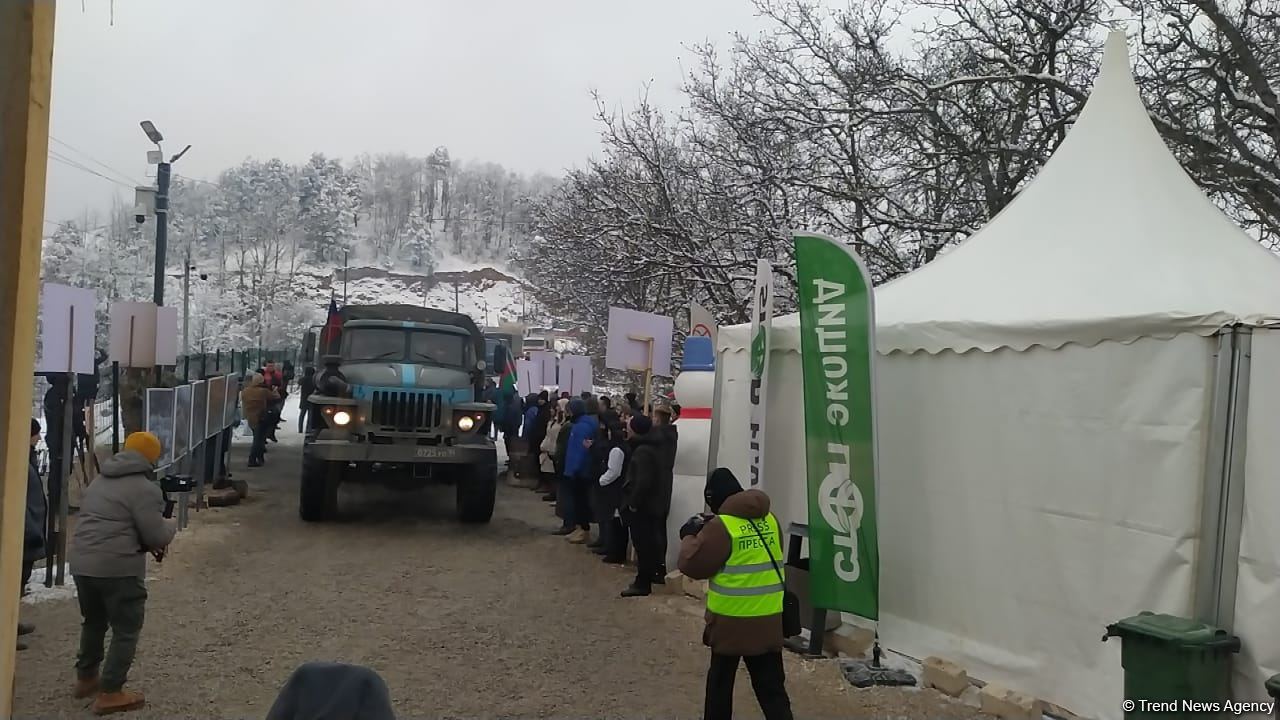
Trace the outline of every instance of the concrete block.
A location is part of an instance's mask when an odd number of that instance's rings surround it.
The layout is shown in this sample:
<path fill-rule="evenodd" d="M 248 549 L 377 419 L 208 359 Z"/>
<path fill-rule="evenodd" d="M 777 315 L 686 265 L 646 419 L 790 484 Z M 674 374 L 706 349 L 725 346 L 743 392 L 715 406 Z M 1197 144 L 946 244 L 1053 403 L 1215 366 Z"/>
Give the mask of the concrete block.
<path fill-rule="evenodd" d="M 1008 720 L 1041 720 L 1044 712 L 1043 702 L 1030 696 L 993 684 L 989 684 L 982 688 L 980 695 L 981 703 L 981 711 Z"/>
<path fill-rule="evenodd" d="M 952 697 L 960 697 L 971 684 L 966 671 L 957 664 L 935 656 L 925 658 L 922 664 L 922 686 L 936 689 Z"/>
<path fill-rule="evenodd" d="M 670 572 L 666 575 L 664 584 L 656 584 L 653 589 L 659 594 L 674 595 L 679 595 L 684 593 L 683 586 L 686 579 L 678 570 Z"/>
<path fill-rule="evenodd" d="M 235 505 L 240 502 L 240 497 L 238 492 L 233 488 L 225 488 L 223 489 L 210 489 L 206 494 L 206 501 L 210 507 L 226 507 Z"/>
<path fill-rule="evenodd" d="M 684 576 L 683 581 L 683 588 L 685 594 L 698 599 L 705 599 L 708 582 L 707 580 L 695 580 Z"/>
<path fill-rule="evenodd" d="M 868 653 L 874 645 L 875 633 L 870 629 L 854 626 L 845 626 L 835 630 L 827 632 L 823 641 L 824 650 L 853 658 L 861 657 Z"/>

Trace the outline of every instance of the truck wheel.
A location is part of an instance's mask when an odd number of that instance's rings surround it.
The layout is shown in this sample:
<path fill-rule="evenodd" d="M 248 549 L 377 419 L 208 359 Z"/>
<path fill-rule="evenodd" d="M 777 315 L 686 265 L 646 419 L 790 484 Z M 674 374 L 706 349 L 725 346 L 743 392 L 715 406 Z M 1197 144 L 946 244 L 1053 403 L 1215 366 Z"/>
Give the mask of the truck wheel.
<path fill-rule="evenodd" d="M 335 517 L 337 513 L 337 490 L 341 480 L 341 466 L 336 463 L 304 460 L 301 479 L 299 511 L 301 519 L 307 522 L 321 522 Z"/>
<path fill-rule="evenodd" d="M 496 465 L 485 464 L 465 470 L 458 477 L 456 491 L 458 519 L 466 523 L 487 523 L 491 519 L 495 504 L 497 481 Z"/>

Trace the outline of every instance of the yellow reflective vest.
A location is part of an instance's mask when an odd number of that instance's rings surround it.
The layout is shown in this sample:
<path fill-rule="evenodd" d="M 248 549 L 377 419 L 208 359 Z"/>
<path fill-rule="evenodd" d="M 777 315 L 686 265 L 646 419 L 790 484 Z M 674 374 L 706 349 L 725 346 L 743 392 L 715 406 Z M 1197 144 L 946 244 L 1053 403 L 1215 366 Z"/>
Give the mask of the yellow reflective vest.
<path fill-rule="evenodd" d="M 782 577 L 782 548 L 779 524 L 771 513 L 763 518 L 750 519 L 724 514 L 719 516 L 731 538 L 731 554 L 724 567 L 710 580 L 706 597 L 708 610 L 721 616 L 736 617 L 754 617 L 781 614 L 783 607 L 784 585 Z M 776 570 L 770 558 L 770 551 L 779 566 Z"/>

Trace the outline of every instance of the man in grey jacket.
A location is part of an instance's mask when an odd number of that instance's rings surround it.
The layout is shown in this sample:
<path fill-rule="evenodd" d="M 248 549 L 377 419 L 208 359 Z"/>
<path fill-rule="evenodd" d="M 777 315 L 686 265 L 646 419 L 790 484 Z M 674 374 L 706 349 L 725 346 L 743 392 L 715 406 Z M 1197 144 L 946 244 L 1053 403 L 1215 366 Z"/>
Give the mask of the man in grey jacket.
<path fill-rule="evenodd" d="M 69 554 L 82 617 L 82 630 L 76 665 L 77 677 L 74 693 L 80 699 L 97 694 L 92 710 L 99 715 L 141 708 L 145 702 L 143 694 L 124 688 L 143 624 L 147 594 L 145 585 L 146 553 L 160 555 L 174 537 L 177 524 L 164 518 L 163 492 L 154 481 L 155 465 L 161 454 L 161 444 L 154 434 L 139 432 L 127 437 L 123 451 L 102 464 L 100 475 L 90 484 L 82 499 Z M 109 627 L 113 636 L 104 657 L 105 636 Z"/>

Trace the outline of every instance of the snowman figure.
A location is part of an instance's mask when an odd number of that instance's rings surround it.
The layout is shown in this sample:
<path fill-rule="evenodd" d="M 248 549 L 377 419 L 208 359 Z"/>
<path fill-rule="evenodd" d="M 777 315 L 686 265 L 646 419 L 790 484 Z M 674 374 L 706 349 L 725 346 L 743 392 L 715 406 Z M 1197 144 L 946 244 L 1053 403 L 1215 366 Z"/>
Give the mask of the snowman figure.
<path fill-rule="evenodd" d="M 679 529 L 690 516 L 705 511 L 704 489 L 710 445 L 712 408 L 715 378 L 715 356 L 711 338 L 703 336 L 690 336 L 685 339 L 683 362 L 674 383 L 674 400 L 681 405 L 678 423 L 679 435 L 675 461 L 672 502 L 667 521 L 668 538 L 678 537 Z M 679 542 L 668 543 L 666 566 L 674 569 L 679 550 Z"/>

